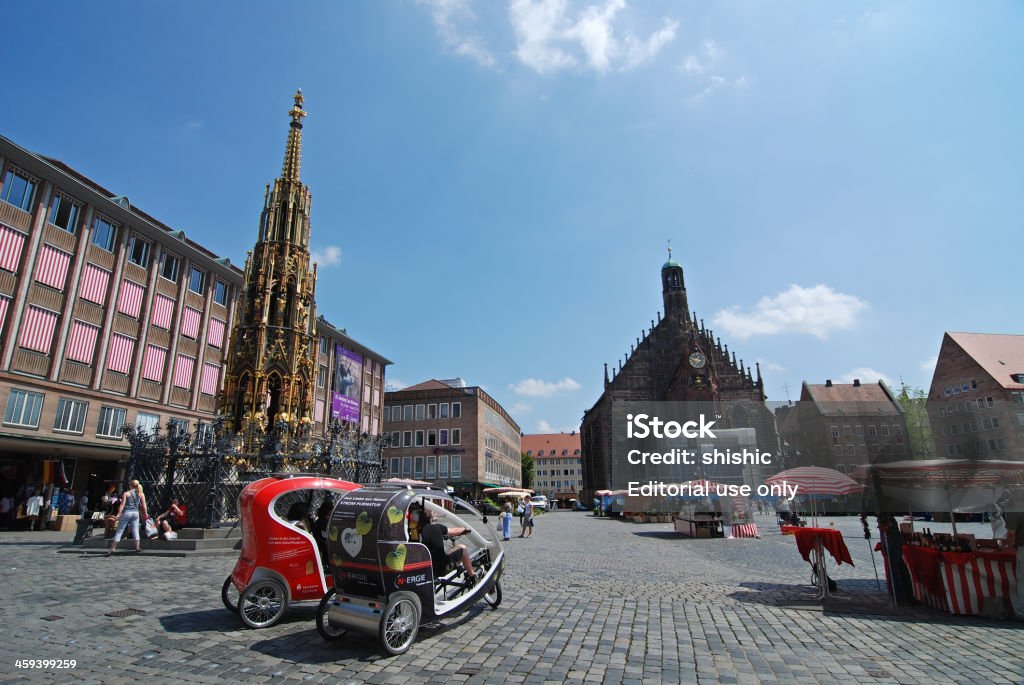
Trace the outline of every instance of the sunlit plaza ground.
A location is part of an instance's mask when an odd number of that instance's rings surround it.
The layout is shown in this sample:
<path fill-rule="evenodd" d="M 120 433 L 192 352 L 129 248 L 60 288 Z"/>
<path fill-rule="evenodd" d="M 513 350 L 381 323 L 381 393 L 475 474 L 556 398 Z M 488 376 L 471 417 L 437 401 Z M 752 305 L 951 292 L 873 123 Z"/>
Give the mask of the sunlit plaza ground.
<path fill-rule="evenodd" d="M 1024 681 L 1024 624 L 948 616 L 920 606 L 893 610 L 885 597 L 883 568 L 877 567 L 883 590 L 877 589 L 869 552 L 858 518 L 821 518 L 843 531 L 856 566 L 829 567 L 839 591 L 825 606 L 815 600 L 807 563 L 799 557 L 792 537 L 780 535 L 773 517 L 759 517 L 762 539 L 693 540 L 676 537 L 670 524 L 635 524 L 578 513 L 554 512 L 539 517 L 534 538 L 505 543 L 509 558 L 502 605 L 496 611 L 482 605 L 437 627 L 424 629 L 408 654 L 385 659 L 374 638 L 360 637 L 329 644 L 314 629 L 315 604 L 293 605 L 278 626 L 251 631 L 221 605 L 220 586 L 234 564 L 234 557 L 103 556 L 56 553 L 70 541 L 71 533 L 0 533 L 0 577 L 6 600 L 0 604 L 0 682 L 192 683 L 221 682 L 442 683 L 850 683 L 1015 683 Z M 60 672 L 16 669 L 17 659 L 74 659 L 77 667 Z M 960 531 L 990 536 L 988 524 L 963 524 Z M 140 610 L 122 618 L 107 615 L 127 608 Z"/>

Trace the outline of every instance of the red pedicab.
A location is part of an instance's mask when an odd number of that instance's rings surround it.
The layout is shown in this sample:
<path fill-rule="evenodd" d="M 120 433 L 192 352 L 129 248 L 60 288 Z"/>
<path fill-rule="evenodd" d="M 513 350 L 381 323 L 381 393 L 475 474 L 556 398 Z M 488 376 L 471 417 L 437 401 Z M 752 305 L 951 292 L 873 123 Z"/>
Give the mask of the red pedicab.
<path fill-rule="evenodd" d="M 227 608 L 239 614 L 245 624 L 255 629 L 273 625 L 281 618 L 290 603 L 300 601 L 320 601 L 333 585 L 332 574 L 325 573 L 326 559 L 312 532 L 309 515 L 321 507 L 325 500 L 334 505 L 349 492 L 362 487 L 358 484 L 333 478 L 307 475 L 276 474 L 247 485 L 239 495 L 238 507 L 242 533 L 242 549 L 233 571 L 222 586 L 222 600 Z"/>

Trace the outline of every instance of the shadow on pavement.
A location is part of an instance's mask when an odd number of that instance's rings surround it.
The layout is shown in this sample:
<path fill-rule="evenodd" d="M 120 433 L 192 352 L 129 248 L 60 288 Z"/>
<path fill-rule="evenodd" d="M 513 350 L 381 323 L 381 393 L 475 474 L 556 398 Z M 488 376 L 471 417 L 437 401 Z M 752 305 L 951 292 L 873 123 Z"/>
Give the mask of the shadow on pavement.
<path fill-rule="evenodd" d="M 686 536 L 681 535 L 673 530 L 667 531 L 635 531 L 631 534 L 648 539 L 654 539 L 678 541 L 687 540 L 698 540 L 695 538 L 689 538 Z"/>
<path fill-rule="evenodd" d="M 809 584 L 787 584 L 764 582 L 746 582 L 739 585 L 746 590 L 731 593 L 727 596 L 741 602 L 759 604 L 785 609 L 808 611 L 826 616 L 841 615 L 845 618 L 862 617 L 866 619 L 902 622 L 922 622 L 952 625 L 979 626 L 1015 630 L 1024 629 L 1024 623 L 1012 621 L 996 621 L 974 616 L 955 616 L 921 605 L 892 607 L 884 589 L 879 591 L 873 579 L 837 579 L 838 588 L 831 597 L 823 601 L 816 598 L 816 589 Z"/>
<path fill-rule="evenodd" d="M 160 617 L 159 620 L 164 629 L 169 633 L 187 633 L 220 632 L 227 630 L 245 629 L 245 625 L 239 617 L 225 608 L 220 608 L 174 614 Z M 285 613 L 281 623 L 288 623 L 297 618 L 292 615 L 298 612 Z M 311 617 L 303 617 L 303 620 L 311 621 Z"/>
<path fill-rule="evenodd" d="M 312 630 L 308 635 L 308 642 L 304 644 L 302 663 L 331 663 L 341 660 L 354 660 L 367 663 L 389 658 L 382 648 L 377 637 L 356 632 L 351 632 L 343 638 L 332 642 L 326 642 L 312 626 L 316 606 L 313 611 L 309 616 L 301 616 L 298 620 L 306 622 Z M 457 617 L 421 626 L 412 649 L 440 649 L 448 645 L 430 645 L 434 640 L 455 629 L 483 613 L 490 611 L 484 604 L 479 603 Z M 295 657 L 295 633 L 270 638 L 252 643 L 251 649 L 276 659 L 289 660 Z M 281 623 L 291 622 L 287 614 Z"/>

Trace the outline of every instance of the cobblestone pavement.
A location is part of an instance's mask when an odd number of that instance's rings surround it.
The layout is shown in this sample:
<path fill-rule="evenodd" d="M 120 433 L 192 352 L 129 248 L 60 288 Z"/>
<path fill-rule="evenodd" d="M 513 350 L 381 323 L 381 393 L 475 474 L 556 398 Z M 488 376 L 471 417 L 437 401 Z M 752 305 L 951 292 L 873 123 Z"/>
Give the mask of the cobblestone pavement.
<path fill-rule="evenodd" d="M 424 629 L 408 654 L 384 659 L 374 639 L 361 637 L 326 644 L 314 629 L 315 605 L 294 605 L 280 625 L 251 631 L 222 606 L 218 590 L 233 565 L 233 558 L 170 558 L 57 554 L 59 542 L 73 534 L 0 534 L 0 579 L 5 593 L 0 608 L 0 682 L 91 682 L 108 684 L 241 682 L 422 683 L 731 683 L 1024 683 L 1024 633 L 1017 624 L 947 616 L 922 608 L 891 611 L 876 583 L 858 519 L 833 519 L 846 536 L 857 567 L 829 568 L 841 590 L 826 607 L 812 600 L 808 565 L 799 558 L 792 537 L 780 536 L 772 518 L 759 519 L 764 539 L 696 540 L 676 538 L 669 524 L 634 524 L 566 511 L 540 515 L 534 538 L 509 542 L 503 604 L 496 611 L 482 605 L 433 629 Z M 76 668 L 64 671 L 17 670 L 15 659 L 76 659 Z M 135 608 L 145 613 L 114 619 L 106 613 Z"/>

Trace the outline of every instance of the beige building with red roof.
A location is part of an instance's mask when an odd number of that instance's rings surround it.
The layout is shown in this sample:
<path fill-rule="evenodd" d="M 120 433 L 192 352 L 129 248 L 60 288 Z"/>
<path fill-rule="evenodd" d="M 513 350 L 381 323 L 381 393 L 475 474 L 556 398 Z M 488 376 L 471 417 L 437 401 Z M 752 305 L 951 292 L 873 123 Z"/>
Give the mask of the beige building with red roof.
<path fill-rule="evenodd" d="M 927 401 L 928 414 L 931 421 L 938 457 L 1024 460 L 1024 335 L 990 334 L 947 332 L 943 338 Z"/>
<path fill-rule="evenodd" d="M 580 433 L 574 431 L 569 433 L 522 435 L 522 451 L 534 460 L 535 479 L 533 488 L 537 493 L 559 502 L 560 506 L 567 506 L 571 499 L 579 499 L 579 493 L 582 488 L 582 458 Z"/>

